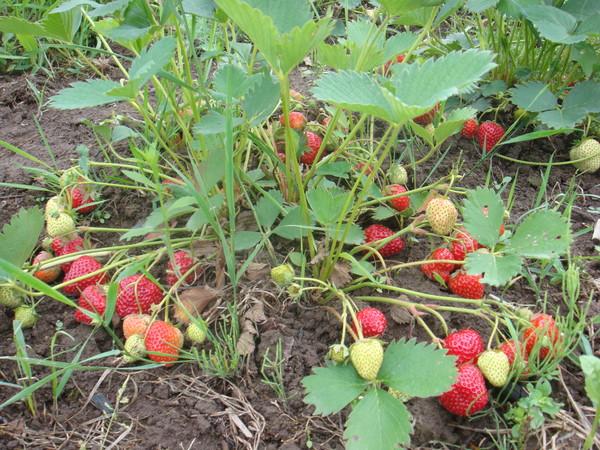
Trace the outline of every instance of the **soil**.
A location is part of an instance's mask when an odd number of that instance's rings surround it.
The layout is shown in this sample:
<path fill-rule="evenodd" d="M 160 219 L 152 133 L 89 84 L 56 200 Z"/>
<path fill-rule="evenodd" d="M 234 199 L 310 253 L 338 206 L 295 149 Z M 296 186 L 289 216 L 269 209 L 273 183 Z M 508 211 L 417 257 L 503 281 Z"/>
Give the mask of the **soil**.
<path fill-rule="evenodd" d="M 33 417 L 22 401 L 0 410 L 0 448 L 45 449 L 49 448 L 188 449 L 244 449 L 293 450 L 307 448 L 309 441 L 315 449 L 342 449 L 343 423 L 348 411 L 328 418 L 313 416 L 313 408 L 304 404 L 301 379 L 310 373 L 312 367 L 322 365 L 329 344 L 336 341 L 339 331 L 338 322 L 320 307 L 288 300 L 282 295 L 259 295 L 264 292 L 278 293 L 267 279 L 244 281 L 243 290 L 264 302 L 267 319 L 259 324 L 255 353 L 245 360 L 239 375 L 227 381 L 207 376 L 190 364 L 147 370 L 124 367 L 114 355 L 98 361 L 105 369 L 73 373 L 55 405 L 50 388 L 42 388 L 34 395 L 38 413 Z M 78 111 L 58 111 L 39 106 L 22 76 L 0 78 L 0 139 L 25 150 L 58 169 L 70 167 L 77 158 L 77 145 L 88 145 L 91 159 L 99 156 L 94 136 L 83 121 L 97 122 L 128 111 L 121 105 Z M 47 299 L 38 304 L 39 320 L 34 328 L 24 332 L 30 358 L 51 358 L 53 354 L 61 361 L 80 360 L 115 349 L 110 336 L 75 322 L 68 307 Z M 413 449 L 448 448 L 445 444 L 474 449 L 486 442 L 493 447 L 481 429 L 495 425 L 487 418 L 469 421 L 448 415 L 434 399 L 414 399 L 407 402 L 414 421 Z M 504 176 L 519 174 L 511 222 L 530 209 L 536 197 L 543 169 L 494 160 L 492 178 L 500 183 Z M 104 197 L 112 199 L 106 208 L 111 214 L 110 226 L 131 227 L 150 212 L 150 203 L 144 196 L 129 192 L 106 192 Z M 597 217 L 590 208 L 599 206 L 600 186 L 597 175 L 584 175 L 577 179 L 579 195 L 573 209 L 573 231 L 592 226 Z M 283 381 L 287 399 L 279 399 L 273 390 L 262 382 L 260 371 L 264 353 L 273 351 L 280 340 L 283 351 Z M 556 160 L 564 159 L 569 137 L 512 146 L 507 154 L 518 158 L 543 161 L 557 148 Z M 0 226 L 18 210 L 43 201 L 44 193 L 0 187 Z M 0 182 L 35 184 L 35 177 L 21 167 L 34 164 L 0 148 Z M 545 198 L 553 205 L 568 186 L 574 170 L 569 165 L 553 169 Z M 532 306 L 546 293 L 535 293 L 522 279 L 505 292 L 493 291 L 504 300 Z M 428 337 L 410 320 L 399 323 L 392 320 L 383 340 L 412 336 L 424 341 Z M 0 355 L 15 355 L 10 313 L 0 309 Z M 416 270 L 406 270 L 396 283 L 426 292 L 442 292 Z M 575 400 L 587 405 L 581 376 L 568 361 L 562 374 Z M 1 379 L 12 384 L 23 379 L 16 365 L 4 360 L 0 366 Z M 595 252 L 589 233 L 576 237 L 573 255 L 590 255 Z M 412 242 L 401 257 L 402 261 L 424 258 L 430 246 Z M 487 164 L 474 167 L 460 185 L 477 186 L 486 177 Z M 453 329 L 467 326 L 489 331 L 468 316 L 445 317 Z M 544 284 L 550 310 L 561 309 L 560 287 Z M 45 88 L 45 99 L 68 82 L 29 78 L 36 86 Z M 582 301 L 600 272 L 597 263 L 586 266 L 589 275 L 582 279 Z M 566 448 L 578 448 L 581 442 L 567 429 L 555 431 Z M 459 142 L 466 162 L 480 159 L 479 149 L 463 140 Z M 563 388 L 558 383 L 555 390 L 568 414 L 575 414 Z M 458 155 L 451 155 L 435 170 L 446 174 Z M 0 401 L 4 401 L 16 392 L 11 386 L 1 386 Z M 116 238 L 100 235 L 98 245 L 105 245 Z M 34 368 L 36 381 L 49 371 Z M 600 309 L 595 301 L 590 314 L 600 314 Z M 304 81 L 295 80 L 301 90 L 307 88 Z M 36 121 L 44 134 L 43 139 L 37 130 Z M 389 318 L 391 308 L 383 307 Z M 599 349 L 596 337 L 591 344 Z M 422 180 L 426 173 L 416 174 Z M 441 335 L 441 328 L 432 329 Z"/>

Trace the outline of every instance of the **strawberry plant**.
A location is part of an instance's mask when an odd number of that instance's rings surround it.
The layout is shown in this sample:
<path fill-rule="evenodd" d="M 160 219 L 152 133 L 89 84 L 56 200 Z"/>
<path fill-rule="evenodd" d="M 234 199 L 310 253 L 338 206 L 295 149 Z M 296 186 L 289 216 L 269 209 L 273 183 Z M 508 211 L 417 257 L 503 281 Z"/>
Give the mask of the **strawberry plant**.
<path fill-rule="evenodd" d="M 303 383 L 306 390 L 305 402 L 315 406 L 315 413 L 323 415 L 335 414 L 350 405 L 351 411 L 345 425 L 344 438 L 346 442 L 346 449 L 377 450 L 393 449 L 409 444 L 412 430 L 410 415 L 404 403 L 393 395 L 390 391 L 400 392 L 406 396 L 424 398 L 438 395 L 444 392 L 454 383 L 457 374 L 453 358 L 448 356 L 433 346 L 411 340 L 399 340 L 388 344 L 385 352 L 377 353 L 382 344 L 365 346 L 354 350 L 361 353 L 352 357 L 352 364 L 331 365 L 313 369 L 313 374 L 304 378 Z M 379 359 L 377 367 L 373 366 L 365 367 L 367 359 Z M 366 345 L 359 341 L 353 345 Z"/>

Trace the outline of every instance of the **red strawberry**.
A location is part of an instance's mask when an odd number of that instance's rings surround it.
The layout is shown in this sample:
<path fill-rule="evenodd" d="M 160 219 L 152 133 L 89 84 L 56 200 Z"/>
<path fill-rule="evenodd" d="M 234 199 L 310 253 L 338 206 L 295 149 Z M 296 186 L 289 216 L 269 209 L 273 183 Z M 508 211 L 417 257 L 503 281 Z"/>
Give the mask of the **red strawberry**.
<path fill-rule="evenodd" d="M 410 197 L 407 195 L 394 198 L 389 200 L 390 203 L 393 208 L 400 212 L 404 211 L 410 207 Z M 393 184 L 388 186 L 385 192 L 386 196 L 395 195 L 401 194 L 407 191 L 406 187 L 398 184 Z"/>
<path fill-rule="evenodd" d="M 148 314 L 152 305 L 160 303 L 163 297 L 162 289 L 142 274 L 137 274 L 126 277 L 119 282 L 119 291 L 116 303 L 116 312 L 120 317 L 124 317 L 130 314 L 137 313 Z"/>
<path fill-rule="evenodd" d="M 458 372 L 458 377 L 456 382 L 449 391 L 441 395 L 439 399 L 441 405 L 450 413 L 460 416 L 469 416 L 483 409 L 488 403 L 488 394 L 485 383 L 485 379 L 478 367 L 472 364 L 466 364 L 459 367 Z"/>
<path fill-rule="evenodd" d="M 476 363 L 478 355 L 484 351 L 484 342 L 481 336 L 476 330 L 466 328 L 449 334 L 442 342 L 443 347 L 447 350 L 447 354 L 456 356 L 457 358 L 456 364 L 459 365 L 469 362 Z"/>
<path fill-rule="evenodd" d="M 306 123 L 306 119 L 303 113 L 295 111 L 289 112 L 289 121 L 290 127 L 294 129 L 299 130 L 303 129 Z M 285 126 L 285 115 L 280 115 L 279 119 L 281 126 Z"/>
<path fill-rule="evenodd" d="M 101 317 L 104 313 L 106 308 L 106 295 L 103 287 L 96 285 L 91 285 L 84 289 L 81 293 L 78 303 L 80 309 L 77 309 L 74 313 L 74 317 L 78 322 L 89 325 L 93 324 L 93 319 L 82 311 L 81 309 L 89 311 L 97 314 Z"/>
<path fill-rule="evenodd" d="M 424 114 L 421 115 L 414 118 L 413 119 L 414 122 L 422 126 L 424 126 L 428 125 L 432 123 L 435 116 L 438 111 L 440 106 L 438 102 L 430 111 L 429 111 Z"/>
<path fill-rule="evenodd" d="M 60 275 L 61 271 L 60 267 L 56 266 L 48 267 L 43 269 L 38 266 L 38 270 L 36 270 L 33 274 L 36 278 L 47 283 L 51 283 L 57 279 Z M 52 258 L 52 256 L 49 252 L 45 251 L 40 251 L 36 256 L 33 261 L 34 267 L 48 260 Z"/>
<path fill-rule="evenodd" d="M 128 314 L 123 320 L 122 326 L 125 339 L 126 339 L 135 334 L 138 334 L 144 336 L 150 324 L 152 319 L 150 315 L 144 314 Z"/>
<path fill-rule="evenodd" d="M 553 318 L 549 314 L 537 313 L 539 314 L 534 314 L 530 320 L 532 326 L 524 331 L 523 339 L 525 344 L 525 350 L 528 357 L 537 345 L 539 351 L 538 355 L 540 359 L 546 358 L 550 352 L 552 348 L 557 342 L 560 336 L 560 332 Z M 538 346 L 538 338 L 541 342 Z"/>
<path fill-rule="evenodd" d="M 471 139 L 474 137 L 477 132 L 478 128 L 478 123 L 476 119 L 469 119 L 464 122 L 463 128 L 461 132 L 462 136 L 466 138 Z"/>
<path fill-rule="evenodd" d="M 495 122 L 491 121 L 484 121 L 479 127 L 477 131 L 477 139 L 480 147 L 486 150 L 486 152 L 490 152 L 496 145 L 500 141 L 503 136 L 505 131 L 503 127 L 499 124 Z"/>
<path fill-rule="evenodd" d="M 87 214 L 91 212 L 95 209 L 97 205 L 91 203 L 95 201 L 91 193 L 90 194 L 84 186 L 75 186 L 67 190 L 67 197 L 70 202 L 71 208 L 82 214 Z"/>
<path fill-rule="evenodd" d="M 172 286 L 197 263 L 197 259 L 193 258 L 187 251 L 179 250 L 173 254 L 173 260 L 169 261 L 166 272 L 166 280 L 168 285 Z M 183 284 L 193 284 L 199 274 L 197 269 L 189 274 Z"/>
<path fill-rule="evenodd" d="M 300 158 L 301 162 L 307 165 L 312 165 L 317 155 L 319 148 L 321 147 L 322 141 L 321 137 L 314 133 L 306 130 L 305 134 L 307 147 L 310 149 L 302 154 Z"/>
<path fill-rule="evenodd" d="M 451 292 L 464 298 L 475 299 L 481 299 L 484 295 L 484 287 L 481 283 L 481 275 L 470 275 L 462 271 L 460 271 L 450 277 L 447 284 Z"/>
<path fill-rule="evenodd" d="M 514 362 L 516 354 L 516 344 L 514 340 L 509 340 L 504 342 L 497 348 L 501 351 L 508 357 L 509 362 L 511 366 Z"/>
<path fill-rule="evenodd" d="M 365 240 L 367 244 L 381 240 L 393 235 L 394 233 L 390 228 L 377 224 L 373 224 L 366 228 L 364 231 Z M 396 238 L 383 245 L 378 251 L 383 257 L 387 257 L 395 255 L 401 252 L 405 246 L 404 240 L 400 238 Z"/>
<path fill-rule="evenodd" d="M 157 320 L 150 325 L 146 333 L 144 341 L 149 358 L 156 362 L 164 362 L 168 363 L 178 360 L 179 352 L 183 344 L 183 336 L 180 330 L 175 327 L 171 324 L 163 321 Z M 167 367 L 172 364 L 166 364 Z"/>
<path fill-rule="evenodd" d="M 479 244 L 468 232 L 464 231 L 459 231 L 454 235 L 454 239 L 451 244 L 451 250 L 454 256 L 457 261 L 463 261 L 468 253 L 471 253 L 479 248 Z"/>
<path fill-rule="evenodd" d="M 455 265 L 451 263 L 436 263 L 432 262 L 421 265 L 421 270 L 430 280 L 435 280 L 435 273 L 445 281 L 449 278 L 450 274 L 454 269 Z M 434 250 L 428 258 L 431 260 L 455 260 L 454 256 L 450 250 L 446 248 L 439 248 Z"/>
<path fill-rule="evenodd" d="M 84 255 L 74 260 L 64 278 L 64 283 L 87 275 L 103 268 L 102 264 L 92 257 Z M 106 280 L 106 273 L 103 272 L 98 274 L 89 276 L 81 280 L 69 285 L 63 287 L 64 293 L 68 295 L 75 295 L 82 291 L 89 286 L 101 284 Z"/>
<path fill-rule="evenodd" d="M 59 238 L 55 238 L 51 244 L 56 256 L 64 256 L 68 255 L 84 250 L 84 239 L 77 235 L 70 240 L 66 240 Z M 66 273 L 70 268 L 72 264 L 72 260 L 71 262 L 66 262 L 61 265 L 62 270 Z"/>
<path fill-rule="evenodd" d="M 356 317 L 361 327 L 364 338 L 381 336 L 385 332 L 387 325 L 387 320 L 384 314 L 379 309 L 372 307 L 367 307 L 357 312 Z M 355 333 L 357 332 L 353 322 L 352 328 Z"/>
<path fill-rule="evenodd" d="M 400 63 L 404 62 L 405 58 L 405 55 L 403 54 L 398 54 L 395 58 L 395 60 L 391 60 L 385 63 L 384 68 L 384 72 L 387 73 L 392 64 Z"/>

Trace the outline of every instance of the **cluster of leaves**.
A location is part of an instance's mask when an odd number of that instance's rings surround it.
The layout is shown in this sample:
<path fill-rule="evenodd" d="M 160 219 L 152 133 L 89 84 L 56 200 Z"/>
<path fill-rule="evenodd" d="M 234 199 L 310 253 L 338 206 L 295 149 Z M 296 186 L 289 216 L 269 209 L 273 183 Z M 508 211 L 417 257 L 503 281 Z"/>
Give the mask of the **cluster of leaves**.
<path fill-rule="evenodd" d="M 444 351 L 431 344 L 418 343 L 414 340 L 402 340 L 389 343 L 385 351 L 383 363 L 378 375 L 378 382 L 376 386 L 361 378 L 351 364 L 330 366 L 313 369 L 314 374 L 304 378 L 303 383 L 307 393 L 304 401 L 315 406 L 315 413 L 323 415 L 335 414 L 351 404 L 352 410 L 348 417 L 344 434 L 347 450 L 391 450 L 409 444 L 412 431 L 410 415 L 404 403 L 381 388 L 381 384 L 410 397 L 423 398 L 440 395 L 449 389 L 456 379 L 455 357 L 446 355 Z"/>
<path fill-rule="evenodd" d="M 507 232 L 500 236 L 499 230 L 504 220 L 505 207 L 499 194 L 488 188 L 478 188 L 468 192 L 462 210 L 465 229 L 487 249 L 468 254 L 465 267 L 470 274 L 484 274 L 482 281 L 493 286 L 500 286 L 505 284 L 521 271 L 526 258 L 547 261 L 551 261 L 568 252 L 572 241 L 569 221 L 557 211 L 546 209 L 530 212 L 515 228 L 513 233 Z"/>

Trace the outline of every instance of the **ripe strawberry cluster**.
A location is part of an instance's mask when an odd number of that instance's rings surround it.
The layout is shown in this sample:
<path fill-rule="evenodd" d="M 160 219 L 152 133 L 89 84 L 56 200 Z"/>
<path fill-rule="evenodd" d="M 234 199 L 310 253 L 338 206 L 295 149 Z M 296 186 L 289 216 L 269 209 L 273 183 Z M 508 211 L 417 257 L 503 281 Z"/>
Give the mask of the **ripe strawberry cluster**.
<path fill-rule="evenodd" d="M 304 114 L 298 111 L 291 111 L 287 118 L 287 124 L 286 123 L 286 118 L 284 115 L 280 115 L 279 120 L 281 126 L 285 127 L 289 123 L 289 127 L 298 131 L 303 132 L 307 149 L 300 156 L 300 162 L 310 167 L 315 161 L 322 144 L 322 137 L 312 131 L 306 130 L 307 120 Z M 284 162 L 286 157 L 284 147 L 284 142 L 277 140 L 277 154 L 280 160 Z M 321 153 L 321 157 L 325 155 L 325 150 Z"/>
<path fill-rule="evenodd" d="M 446 285 L 450 291 L 456 295 L 466 298 L 477 299 L 483 298 L 484 294 L 484 287 L 481 281 L 481 275 L 471 275 L 461 270 L 454 272 L 461 266 L 450 261 L 464 261 L 467 254 L 476 251 L 480 246 L 478 242 L 465 230 L 458 230 L 452 237 L 450 248 L 444 247 L 435 248 L 428 258 L 431 262 L 421 265 L 421 270 L 427 278 L 440 282 Z"/>
<path fill-rule="evenodd" d="M 505 133 L 504 127 L 496 122 L 492 121 L 484 121 L 483 123 L 479 124 L 476 119 L 468 119 L 464 124 L 461 132 L 462 136 L 469 139 L 476 138 L 480 147 L 489 153 L 501 141 Z"/>
<path fill-rule="evenodd" d="M 105 266 L 95 258 L 93 249 L 77 232 L 71 211 L 89 213 L 96 207 L 91 192 L 81 185 L 82 179 L 77 170 L 69 170 L 61 178 L 61 184 L 65 184 L 65 195 L 51 198 L 45 206 L 48 237 L 43 244 L 45 250 L 40 251 L 32 261 L 32 275 L 46 283 L 55 283 L 64 271 L 63 280 L 59 287 L 66 296 L 78 297 L 78 306 L 74 313 L 74 320 L 87 325 L 98 325 L 104 321 L 107 307 L 107 291 L 106 284 L 110 279 L 110 266 Z M 148 274 L 138 273 L 121 278 L 118 283 L 115 312 L 123 320 L 124 334 L 126 339 L 124 356 L 127 361 L 132 361 L 146 355 L 156 362 L 172 362 L 177 360 L 183 341 L 183 336 L 179 329 L 170 323 L 153 319 L 149 314 L 155 314 L 161 306 L 165 294 L 162 286 Z M 186 250 L 176 250 L 167 264 L 165 274 L 166 285 L 173 289 L 194 283 L 202 272 L 198 259 Z M 16 290 L 2 286 L 0 290 L 0 303 L 15 308 L 15 316 L 24 326 L 34 326 L 36 317 L 34 306 L 23 306 L 21 298 L 15 294 Z M 191 342 L 200 343 L 206 339 L 207 328 L 200 317 L 189 317 L 186 335 Z"/>
<path fill-rule="evenodd" d="M 447 354 L 455 356 L 458 370 L 458 377 L 454 385 L 439 398 L 440 404 L 450 413 L 460 416 L 469 416 L 478 412 L 487 406 L 489 398 L 486 382 L 495 387 L 501 387 L 507 384 L 512 369 L 518 363 L 521 375 L 527 375 L 528 358 L 536 356 L 542 361 L 558 349 L 560 333 L 553 318 L 546 314 L 534 314 L 530 320 L 530 324 L 523 332 L 520 342 L 511 339 L 504 342 L 495 349 L 485 350 L 485 344 L 480 334 L 472 329 L 462 329 L 448 335 L 442 342 Z"/>

